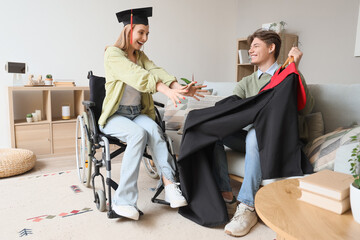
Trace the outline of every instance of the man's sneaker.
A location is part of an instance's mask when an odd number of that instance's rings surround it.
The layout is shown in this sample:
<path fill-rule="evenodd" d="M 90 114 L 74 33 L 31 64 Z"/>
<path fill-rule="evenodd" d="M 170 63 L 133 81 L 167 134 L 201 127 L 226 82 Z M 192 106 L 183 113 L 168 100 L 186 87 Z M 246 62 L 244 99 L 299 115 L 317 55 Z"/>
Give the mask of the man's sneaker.
<path fill-rule="evenodd" d="M 172 208 L 176 208 L 185 206 L 188 204 L 186 200 L 182 195 L 182 193 L 180 189 L 179 188 L 179 183 L 173 183 L 171 184 L 167 184 L 169 185 L 165 186 L 165 201 L 169 202 L 171 207 Z"/>
<path fill-rule="evenodd" d="M 233 218 L 231 220 L 225 227 L 225 233 L 226 233 L 232 236 L 238 237 L 246 235 L 250 230 L 258 221 L 257 215 L 255 211 L 251 211 L 247 206 L 243 204 L 239 204 Z"/>
<path fill-rule="evenodd" d="M 231 201 L 224 199 L 224 200 L 226 204 L 227 212 L 229 216 L 233 216 L 236 210 L 237 206 L 237 200 L 233 195 L 233 199 Z"/>
<path fill-rule="evenodd" d="M 139 212 L 134 206 L 126 205 L 113 205 L 113 209 L 117 215 L 128 218 L 135 220 L 138 220 L 139 218 Z"/>

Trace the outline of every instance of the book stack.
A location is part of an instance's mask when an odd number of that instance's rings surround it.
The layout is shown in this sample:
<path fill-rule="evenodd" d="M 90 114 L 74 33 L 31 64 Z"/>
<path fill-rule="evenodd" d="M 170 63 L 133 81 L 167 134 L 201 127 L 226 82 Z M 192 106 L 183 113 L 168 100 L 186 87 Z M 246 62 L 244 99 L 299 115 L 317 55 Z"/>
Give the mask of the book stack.
<path fill-rule="evenodd" d="M 313 205 L 336 213 L 341 214 L 347 211 L 350 207 L 350 198 L 349 200 L 350 185 L 354 180 L 352 176 L 348 174 L 327 170 L 323 170 L 318 172 L 300 179 L 299 180 L 299 187 L 302 194 L 299 200 L 306 202 Z"/>
<path fill-rule="evenodd" d="M 63 82 L 55 81 L 54 84 L 56 87 L 71 87 L 75 86 L 75 82 Z"/>

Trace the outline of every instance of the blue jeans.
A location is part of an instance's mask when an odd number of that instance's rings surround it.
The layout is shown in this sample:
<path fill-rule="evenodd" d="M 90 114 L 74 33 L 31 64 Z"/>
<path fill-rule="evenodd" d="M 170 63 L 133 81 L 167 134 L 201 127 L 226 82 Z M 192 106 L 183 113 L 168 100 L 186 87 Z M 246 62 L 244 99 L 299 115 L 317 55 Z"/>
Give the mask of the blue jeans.
<path fill-rule="evenodd" d="M 243 152 L 244 148 L 244 137 L 245 139 L 245 174 L 243 182 L 239 193 L 237 197 L 237 200 L 249 206 L 254 206 L 254 201 L 255 195 L 259 188 L 262 180 L 260 159 L 258 146 L 255 129 L 251 127 L 245 138 L 243 134 L 239 133 L 223 140 L 223 142 L 217 142 L 214 152 L 214 175 L 220 191 L 231 191 L 230 181 L 228 173 L 228 168 L 226 155 L 223 144 L 237 151 Z"/>
<path fill-rule="evenodd" d="M 162 176 L 175 183 L 174 174 L 175 176 L 175 164 L 171 156 L 168 151 L 166 142 L 164 139 L 161 128 L 152 119 L 145 115 L 140 114 L 141 106 L 120 106 L 118 111 L 108 119 L 106 124 L 103 129 L 100 125 L 100 130 L 104 133 L 117 138 L 122 141 L 126 142 L 127 146 L 122 159 L 121 171 L 119 185 L 114 195 L 113 204 L 118 205 L 126 205 L 137 206 L 138 192 L 137 182 L 140 165 L 146 145 L 148 145 L 161 180 Z"/>

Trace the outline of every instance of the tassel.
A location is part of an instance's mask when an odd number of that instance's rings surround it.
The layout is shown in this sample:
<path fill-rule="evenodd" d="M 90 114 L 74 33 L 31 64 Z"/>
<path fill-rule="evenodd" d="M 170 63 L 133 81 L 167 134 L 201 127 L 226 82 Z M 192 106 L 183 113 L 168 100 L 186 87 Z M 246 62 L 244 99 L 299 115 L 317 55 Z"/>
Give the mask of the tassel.
<path fill-rule="evenodd" d="M 129 34 L 131 34 L 130 38 L 130 42 L 132 45 L 133 39 L 133 17 L 132 8 L 131 11 L 131 18 L 130 20 L 131 24 L 131 33 Z"/>

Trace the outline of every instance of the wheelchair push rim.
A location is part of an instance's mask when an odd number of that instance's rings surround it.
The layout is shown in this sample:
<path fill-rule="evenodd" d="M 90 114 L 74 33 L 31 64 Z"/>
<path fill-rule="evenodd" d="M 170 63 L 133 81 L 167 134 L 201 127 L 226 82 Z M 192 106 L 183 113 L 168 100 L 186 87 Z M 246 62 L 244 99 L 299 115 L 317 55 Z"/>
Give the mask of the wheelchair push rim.
<path fill-rule="evenodd" d="M 143 156 L 142 161 L 145 167 L 146 172 L 148 175 L 149 176 L 154 179 L 158 179 L 159 177 L 159 175 L 157 171 L 157 168 L 154 161 L 151 159 L 147 157 Z M 148 148 L 147 147 L 146 152 L 148 152 Z"/>
<path fill-rule="evenodd" d="M 89 155 L 89 154 L 91 150 L 90 142 L 88 141 L 86 128 L 85 127 L 86 124 L 88 124 L 88 121 L 86 113 L 82 114 L 84 115 L 79 115 L 77 118 L 76 131 L 76 161 L 79 179 L 81 183 L 88 187 L 90 186 L 91 170 L 91 161 Z"/>

